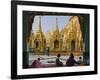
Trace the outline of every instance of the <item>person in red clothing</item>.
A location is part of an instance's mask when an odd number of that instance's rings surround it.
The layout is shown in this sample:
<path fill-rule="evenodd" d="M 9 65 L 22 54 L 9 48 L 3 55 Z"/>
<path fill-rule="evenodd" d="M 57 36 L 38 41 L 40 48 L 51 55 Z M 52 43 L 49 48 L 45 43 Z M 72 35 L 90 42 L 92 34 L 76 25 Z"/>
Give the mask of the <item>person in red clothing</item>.
<path fill-rule="evenodd" d="M 73 53 L 72 52 L 69 58 L 66 62 L 66 66 L 74 66 L 75 64 L 79 64 L 79 63 L 75 61 Z"/>
<path fill-rule="evenodd" d="M 35 68 L 42 68 L 42 63 L 40 62 L 40 58 L 36 59 L 38 60 L 34 60 L 33 64 L 32 62 L 32 67 Z"/>
<path fill-rule="evenodd" d="M 31 65 L 32 68 L 36 68 L 36 61 L 35 59 Z"/>

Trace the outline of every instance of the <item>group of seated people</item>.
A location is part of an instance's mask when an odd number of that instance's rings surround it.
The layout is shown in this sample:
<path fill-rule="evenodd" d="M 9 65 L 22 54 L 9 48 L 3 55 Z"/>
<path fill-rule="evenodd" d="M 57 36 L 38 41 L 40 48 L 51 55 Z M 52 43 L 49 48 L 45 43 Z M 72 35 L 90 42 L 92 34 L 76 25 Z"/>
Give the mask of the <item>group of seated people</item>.
<path fill-rule="evenodd" d="M 68 66 L 75 66 L 73 65 L 78 64 L 79 65 L 83 63 L 81 57 L 79 57 L 79 61 L 76 61 L 74 58 L 73 52 L 72 54 L 71 52 L 70 56 L 66 61 L 66 65 L 63 64 L 63 61 L 62 63 L 60 59 L 61 55 L 59 54 L 58 53 L 55 63 L 55 67 Z M 31 68 L 40 68 L 44 67 L 42 63 L 40 62 L 40 58 L 36 59 L 38 60 L 34 60 L 31 66 L 33 67 Z"/>
<path fill-rule="evenodd" d="M 73 65 L 78 64 L 79 65 L 83 63 L 82 60 L 81 56 L 80 58 L 79 56 L 79 61 L 77 61 L 74 59 L 74 55 L 71 53 L 70 57 L 66 60 L 66 66 L 75 66 Z M 56 65 L 57 67 L 62 66 L 63 66 L 63 62 L 60 61 L 60 54 L 58 54 L 57 57 L 56 61 Z"/>

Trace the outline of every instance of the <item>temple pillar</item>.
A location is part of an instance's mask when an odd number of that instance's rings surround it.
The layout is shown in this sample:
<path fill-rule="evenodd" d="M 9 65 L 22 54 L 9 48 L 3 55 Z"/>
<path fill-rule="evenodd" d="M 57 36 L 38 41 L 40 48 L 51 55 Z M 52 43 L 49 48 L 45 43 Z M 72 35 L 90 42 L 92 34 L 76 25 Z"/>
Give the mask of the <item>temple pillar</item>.
<path fill-rule="evenodd" d="M 89 57 L 91 53 L 89 53 L 89 44 L 90 46 L 89 41 L 90 41 L 89 34 L 89 25 L 90 27 L 89 23 L 90 25 L 89 20 L 89 15 L 84 15 L 83 18 L 83 25 L 82 29 L 83 27 L 82 32 L 83 30 L 82 34 L 83 32 L 83 37 L 85 45 L 84 48 L 85 46 L 85 52 L 84 50 L 83 57 L 84 63 L 88 64 L 90 64 L 86 62 L 91 59 L 89 58 L 91 57 Z"/>
<path fill-rule="evenodd" d="M 34 19 L 34 16 L 31 16 L 29 12 L 23 12 L 23 61 L 22 59 L 23 63 L 23 68 L 27 68 L 29 63 L 29 50 L 28 52 L 29 45 L 28 47 L 29 43 L 28 45 L 28 39 L 32 28 L 32 24 Z"/>
<path fill-rule="evenodd" d="M 78 42 L 76 41 L 75 47 L 75 51 L 79 50 L 78 49 Z"/>

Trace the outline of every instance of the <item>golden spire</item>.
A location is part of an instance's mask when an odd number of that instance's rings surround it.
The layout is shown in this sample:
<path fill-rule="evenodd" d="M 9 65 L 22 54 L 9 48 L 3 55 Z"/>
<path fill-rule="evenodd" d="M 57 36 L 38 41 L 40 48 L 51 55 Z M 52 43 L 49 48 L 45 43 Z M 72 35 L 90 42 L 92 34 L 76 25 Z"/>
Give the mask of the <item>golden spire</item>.
<path fill-rule="evenodd" d="M 41 16 L 39 16 L 39 31 L 42 32 L 41 23 Z"/>
<path fill-rule="evenodd" d="M 56 31 L 59 32 L 58 25 L 58 17 L 56 17 Z"/>

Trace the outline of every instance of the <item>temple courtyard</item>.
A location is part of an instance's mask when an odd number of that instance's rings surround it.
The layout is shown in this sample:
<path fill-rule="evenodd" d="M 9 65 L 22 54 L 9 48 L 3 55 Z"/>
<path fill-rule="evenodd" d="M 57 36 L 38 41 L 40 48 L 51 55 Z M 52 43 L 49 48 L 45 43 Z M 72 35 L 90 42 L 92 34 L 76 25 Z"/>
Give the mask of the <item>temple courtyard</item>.
<path fill-rule="evenodd" d="M 46 55 L 36 55 L 33 53 L 29 53 L 29 64 L 30 66 L 33 62 L 33 61 L 38 59 L 39 58 L 40 58 L 40 62 L 44 65 L 55 65 L 55 63 L 57 56 L 55 55 L 48 55 L 50 56 Z M 69 57 L 70 56 L 66 56 L 62 55 L 60 58 L 60 61 L 63 62 L 63 65 L 66 65 L 66 62 Z M 73 58 L 77 61 L 79 61 L 79 57 L 82 57 L 82 61 L 83 59 L 84 58 L 81 56 L 76 56 Z"/>

